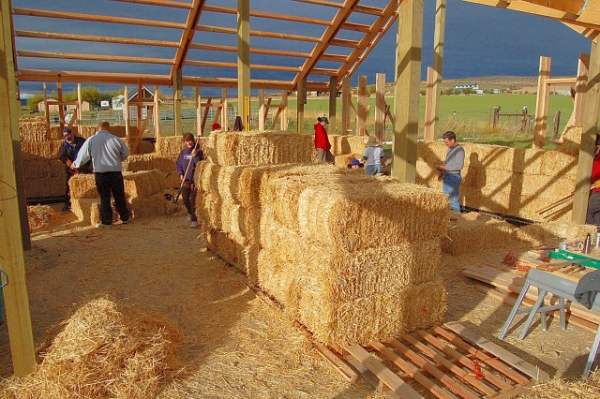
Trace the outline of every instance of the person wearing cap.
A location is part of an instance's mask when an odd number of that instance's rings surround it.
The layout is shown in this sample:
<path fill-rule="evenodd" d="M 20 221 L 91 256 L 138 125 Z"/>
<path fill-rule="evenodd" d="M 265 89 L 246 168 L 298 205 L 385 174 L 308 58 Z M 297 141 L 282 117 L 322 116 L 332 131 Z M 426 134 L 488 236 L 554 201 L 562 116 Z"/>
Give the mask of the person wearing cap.
<path fill-rule="evenodd" d="M 64 140 L 60 147 L 58 158 L 65 165 L 66 181 L 66 186 L 64 206 L 61 211 L 66 212 L 71 208 L 69 181 L 72 176 L 77 173 L 91 173 L 92 164 L 89 161 L 78 169 L 71 169 L 71 164 L 73 163 L 85 141 L 85 139 L 76 135 L 70 128 L 65 128 L 62 132 L 63 138 Z"/>
<path fill-rule="evenodd" d="M 100 210 L 101 222 L 95 227 L 112 227 L 113 213 L 111 205 L 111 193 L 114 198 L 116 209 L 123 224 L 129 223 L 131 219 L 125 196 L 124 183 L 122 172 L 122 162 L 129 156 L 129 150 L 124 141 L 109 132 L 110 126 L 109 121 L 101 121 L 95 134 L 85 141 L 75 160 L 71 165 L 71 168 L 77 168 L 86 163 L 91 159 L 94 173 L 96 187 L 100 197 Z"/>
<path fill-rule="evenodd" d="M 443 190 L 445 194 L 449 195 L 449 199 L 450 209 L 457 212 L 461 212 L 459 200 L 459 187 L 462 181 L 461 171 L 464 166 L 465 152 L 462 146 L 457 142 L 455 133 L 451 131 L 446 131 L 443 135 L 443 142 L 448 148 L 444 164 L 436 165 L 436 169 L 441 172 L 440 176 L 440 180 L 443 180 Z"/>
<path fill-rule="evenodd" d="M 222 130 L 221 125 L 218 123 L 216 122 L 212 124 L 211 131 L 213 131 Z"/>
<path fill-rule="evenodd" d="M 382 162 L 384 155 L 383 148 L 379 144 L 374 136 L 369 136 L 366 144 L 367 146 L 361 159 L 366 162 L 366 167 L 365 171 L 367 175 L 377 175 L 382 173 Z"/>
<path fill-rule="evenodd" d="M 586 224 L 594 225 L 600 228 L 600 153 L 600 134 L 596 134 L 596 150 L 594 156 L 594 160 L 592 168 L 591 183 L 591 188 L 586 217 Z"/>
<path fill-rule="evenodd" d="M 194 182 L 194 174 L 197 163 L 204 159 L 204 155 L 202 151 L 199 147 L 192 133 L 186 132 L 183 137 L 185 143 L 185 147 L 181 151 L 176 161 L 176 170 L 181 182 L 181 195 L 188 214 L 188 221 L 191 221 L 190 228 L 196 228 L 198 225 L 198 220 L 195 211 L 196 205 L 197 188 Z"/>
<path fill-rule="evenodd" d="M 330 151 L 331 147 L 325 127 L 329 122 L 326 116 L 321 117 L 317 118 L 318 123 L 314 125 L 315 135 L 315 147 L 317 151 L 318 162 L 325 163 L 334 163 L 334 157 Z"/>
<path fill-rule="evenodd" d="M 363 166 L 365 165 L 358 160 L 359 159 L 353 158 L 349 164 L 347 166 L 348 169 L 359 169 L 365 167 Z"/>

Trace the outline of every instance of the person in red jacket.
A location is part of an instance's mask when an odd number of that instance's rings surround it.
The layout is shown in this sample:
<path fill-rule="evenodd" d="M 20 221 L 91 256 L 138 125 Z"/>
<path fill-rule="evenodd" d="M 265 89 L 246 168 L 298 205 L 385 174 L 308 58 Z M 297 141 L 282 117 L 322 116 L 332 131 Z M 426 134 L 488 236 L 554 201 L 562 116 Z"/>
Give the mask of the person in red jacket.
<path fill-rule="evenodd" d="M 322 162 L 333 163 L 334 159 L 333 155 L 330 151 L 331 147 L 325 127 L 329 123 L 327 116 L 322 116 L 317 119 L 318 123 L 314 125 L 315 133 L 315 147 L 317 150 L 318 162 Z"/>
<path fill-rule="evenodd" d="M 596 139 L 596 150 L 592 169 L 591 182 L 591 191 L 589 199 L 586 220 L 586 224 L 595 225 L 600 228 L 600 153 L 600 134 L 597 134 Z"/>

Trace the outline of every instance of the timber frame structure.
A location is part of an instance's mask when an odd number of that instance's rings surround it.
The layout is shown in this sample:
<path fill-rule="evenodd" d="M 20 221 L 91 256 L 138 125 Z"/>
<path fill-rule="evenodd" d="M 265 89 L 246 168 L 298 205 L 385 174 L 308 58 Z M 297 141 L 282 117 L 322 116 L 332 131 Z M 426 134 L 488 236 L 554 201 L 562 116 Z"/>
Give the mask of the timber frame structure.
<path fill-rule="evenodd" d="M 173 87 L 175 120 L 180 109 L 184 86 L 198 87 L 237 88 L 238 101 L 247 102 L 251 89 L 298 91 L 298 120 L 304 117 L 300 111 L 306 90 L 329 92 L 331 112 L 339 87 L 349 88 L 349 78 L 398 19 L 396 50 L 393 161 L 392 175 L 408 182 L 415 182 L 424 0 L 277 0 L 278 5 L 285 4 L 286 14 L 273 13 L 268 7 L 276 0 L 253 1 L 251 9 L 250 0 L 108 0 L 60 2 L 35 2 L 36 9 L 12 6 L 29 0 L 0 0 L 0 174 L 0 267 L 8 276 L 9 284 L 3 289 L 11 351 L 15 376 L 27 375 L 36 367 L 22 245 L 26 240 L 22 220 L 27 221 L 20 156 L 18 82 L 93 83 Z M 583 120 L 583 130 L 573 214 L 574 222 L 584 222 L 600 105 L 600 48 L 597 43 L 600 32 L 600 0 L 466 0 L 471 2 L 530 13 L 563 22 L 592 41 Z M 436 14 L 432 84 L 435 92 L 431 117 L 433 133 L 437 133 L 439 86 L 442 76 L 446 0 L 436 0 Z M 110 27 L 127 26 L 128 36 L 111 35 Z M 45 69 L 31 68 L 31 60 L 44 60 Z M 343 96 L 342 114 L 348 112 L 348 96 Z M 239 107 L 244 121 L 247 115 L 244 107 Z M 67 3 L 70 10 L 57 9 Z M 149 72 L 139 74 L 140 65 Z M 270 78 L 275 73 L 282 78 Z"/>

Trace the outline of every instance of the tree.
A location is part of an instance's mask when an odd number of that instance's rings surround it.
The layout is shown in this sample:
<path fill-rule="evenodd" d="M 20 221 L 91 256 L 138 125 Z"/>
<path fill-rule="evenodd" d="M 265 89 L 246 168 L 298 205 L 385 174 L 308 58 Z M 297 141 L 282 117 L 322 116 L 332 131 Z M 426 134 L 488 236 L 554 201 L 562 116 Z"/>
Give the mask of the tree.
<path fill-rule="evenodd" d="M 27 109 L 30 111 L 36 111 L 38 108 L 38 103 L 43 100 L 43 93 L 38 91 L 36 91 L 33 96 L 27 99 Z"/>

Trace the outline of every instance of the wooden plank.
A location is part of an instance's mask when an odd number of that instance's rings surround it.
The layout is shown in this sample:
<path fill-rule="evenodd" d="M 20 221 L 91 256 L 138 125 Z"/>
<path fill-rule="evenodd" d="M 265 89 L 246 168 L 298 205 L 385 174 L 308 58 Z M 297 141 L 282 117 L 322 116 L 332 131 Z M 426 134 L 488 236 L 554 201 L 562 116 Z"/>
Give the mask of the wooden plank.
<path fill-rule="evenodd" d="M 462 337 L 493 354 L 520 371 L 532 378 L 539 380 L 544 380 L 549 379 L 548 374 L 540 369 L 497 345 L 475 332 L 468 329 L 457 322 L 450 322 L 443 325 L 453 331 Z"/>
<path fill-rule="evenodd" d="M 357 98 L 357 134 L 360 136 L 364 136 L 366 133 L 366 121 L 367 117 L 366 104 L 366 95 L 367 77 L 363 75 L 358 77 Z"/>
<path fill-rule="evenodd" d="M 446 329 L 439 327 L 434 327 L 431 331 L 443 337 L 450 342 L 486 364 L 492 367 L 517 383 L 521 385 L 525 385 L 529 383 L 529 379 L 523 375 L 508 366 L 500 360 L 494 357 L 491 357 L 479 349 L 470 345 L 454 333 Z"/>
<path fill-rule="evenodd" d="M 9 342 L 13 367 L 15 376 L 24 376 L 34 371 L 36 364 L 34 343 L 27 287 L 27 281 L 23 247 L 23 241 L 19 199 L 23 197 L 22 185 L 18 180 L 23 179 L 16 164 L 21 158 L 14 152 L 19 151 L 20 136 L 18 122 L 20 113 L 17 98 L 17 86 L 15 78 L 10 18 L 10 1 L 0 1 L 0 52 L 2 56 L 0 60 L 0 182 L 0 199 L 0 259 L 2 259 L 2 268 L 8 277 L 8 283 L 3 289 Z"/>
<path fill-rule="evenodd" d="M 423 330 L 418 330 L 416 333 L 422 338 L 447 355 L 456 360 L 474 372 L 478 372 L 476 364 L 476 360 L 469 359 L 456 350 L 448 346 L 447 344 L 431 334 Z M 484 369 L 480 369 L 481 376 L 500 389 L 504 391 L 509 391 L 513 389 L 512 385 L 499 378 L 494 374 Z M 489 395 L 494 394 L 495 391 L 487 393 Z"/>
<path fill-rule="evenodd" d="M 574 88 L 575 92 L 574 106 L 573 113 L 574 117 L 573 121 L 575 126 L 582 126 L 583 122 L 585 101 L 585 94 L 587 83 L 589 62 L 590 58 L 589 54 L 581 53 L 579 56 L 577 74 L 577 80 Z"/>
<path fill-rule="evenodd" d="M 208 118 L 208 114 L 211 107 L 212 99 L 213 98 L 208 98 L 206 104 L 202 106 L 204 107 L 203 111 L 204 111 L 202 116 L 201 129 L 202 133 L 205 130 L 207 118 Z"/>
<path fill-rule="evenodd" d="M 171 68 L 169 76 L 171 80 L 174 78 L 177 70 L 182 69 L 188 54 L 189 47 L 193 40 L 195 32 L 196 32 L 195 27 L 198 23 L 206 0 L 192 0 L 192 3 L 186 19 L 185 27 L 182 32 L 181 37 Z"/>
<path fill-rule="evenodd" d="M 377 139 L 379 143 L 382 143 L 384 138 L 385 110 L 386 111 L 385 95 L 385 91 L 386 75 L 381 73 L 376 73 L 376 97 L 375 120 L 375 125 L 374 134 Z"/>
<path fill-rule="evenodd" d="M 250 78 L 251 71 L 250 66 L 250 38 L 251 34 L 250 29 L 250 0 L 237 0 L 237 28 L 235 31 L 237 35 L 237 45 L 238 49 L 237 56 L 237 61 L 238 67 L 237 71 L 238 107 L 238 113 L 241 118 L 244 125 L 244 130 L 248 131 L 250 128 L 249 124 L 250 118 L 249 111 L 246 107 L 246 103 L 251 96 L 250 87 L 251 89 Z"/>
<path fill-rule="evenodd" d="M 471 374 L 439 354 L 409 334 L 405 334 L 402 338 L 411 344 L 417 349 L 430 358 L 456 375 L 460 381 L 467 382 L 476 389 L 489 396 L 495 394 L 496 390 L 488 386 L 481 381 L 477 380 L 475 374 Z M 472 369 L 472 361 L 470 365 Z M 473 392 L 478 396 L 478 393 Z"/>
<path fill-rule="evenodd" d="M 414 363 L 426 371 L 437 379 L 449 389 L 463 398 L 478 398 L 479 396 L 474 392 L 463 384 L 440 370 L 432 363 L 428 360 L 422 357 L 395 338 L 390 338 L 386 341 L 400 353 L 408 358 Z"/>
<path fill-rule="evenodd" d="M 63 33 L 28 31 L 19 30 L 14 32 L 16 37 L 23 37 L 41 39 L 66 40 L 106 43 L 133 45 L 176 48 L 180 43 L 174 41 L 129 38 L 106 36 L 85 35 L 65 33 Z"/>
<path fill-rule="evenodd" d="M 337 123 L 338 123 L 337 118 L 337 95 L 338 89 L 336 84 L 337 80 L 336 76 L 331 76 L 329 83 L 329 102 L 328 100 L 329 106 L 329 131 L 333 134 L 337 133 L 338 128 Z"/>
<path fill-rule="evenodd" d="M 408 385 L 399 377 L 372 356 L 364 349 L 359 345 L 352 345 L 354 346 L 345 347 L 344 349 L 358 360 L 382 381 L 387 386 L 394 392 L 404 399 L 423 398 L 421 395 Z"/>
<path fill-rule="evenodd" d="M 317 25 L 330 26 L 332 22 L 329 20 L 295 16 L 291 15 L 250 10 L 250 15 L 251 17 L 268 19 L 291 22 L 313 24 Z M 237 12 L 236 8 L 209 5 L 205 5 L 202 10 L 205 11 L 227 14 L 236 14 Z"/>
<path fill-rule="evenodd" d="M 337 371 L 349 382 L 355 382 L 358 378 L 358 374 L 347 364 L 341 359 L 337 356 L 324 345 L 320 343 L 316 343 L 314 346 L 318 353 Z"/>
<path fill-rule="evenodd" d="M 392 350 L 380 342 L 371 342 L 370 346 L 374 348 L 397 366 L 403 371 L 422 385 L 438 398 L 444 399 L 457 398 L 452 393 L 439 386 L 433 381 L 420 372 L 418 368 L 403 359 Z"/>
<path fill-rule="evenodd" d="M 425 142 L 433 142 L 433 99 L 434 94 L 433 87 L 434 80 L 433 68 L 428 66 L 427 70 L 426 91 L 425 116 L 424 119 L 424 138 L 423 138 Z"/>
<path fill-rule="evenodd" d="M 550 77 L 551 59 L 550 57 L 541 56 L 540 59 L 537 92 L 535 115 L 534 138 L 533 148 L 542 148 L 544 138 L 546 137 L 547 131 L 547 120 L 549 100 L 548 96 L 549 96 L 548 86 L 546 81 Z"/>
<path fill-rule="evenodd" d="M 153 114 L 153 126 L 154 138 L 156 138 L 160 137 L 160 127 L 159 112 L 160 108 L 159 93 L 159 87 L 155 85 L 154 90 L 154 106 L 153 106 L 155 111 Z"/>
<path fill-rule="evenodd" d="M 148 64 L 171 65 L 173 64 L 173 60 L 164 58 L 137 57 L 129 56 L 102 55 L 92 54 L 68 53 L 33 51 L 17 51 L 18 56 L 23 57 L 49 59 L 69 59 L 74 60 L 97 61 L 115 62 L 138 63 Z"/>

